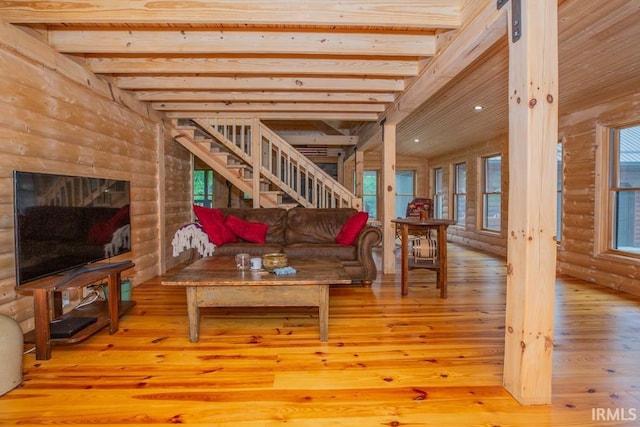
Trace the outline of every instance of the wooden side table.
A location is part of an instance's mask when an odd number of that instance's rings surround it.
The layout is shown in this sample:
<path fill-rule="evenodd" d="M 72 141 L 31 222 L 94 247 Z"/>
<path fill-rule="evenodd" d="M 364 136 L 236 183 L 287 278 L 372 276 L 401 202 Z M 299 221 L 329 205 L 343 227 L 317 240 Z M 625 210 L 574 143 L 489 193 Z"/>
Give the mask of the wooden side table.
<path fill-rule="evenodd" d="M 455 224 L 456 222 L 451 220 L 435 219 L 431 219 L 421 220 L 417 218 L 392 219 L 391 221 L 401 228 L 401 260 L 402 264 L 401 273 L 401 289 L 402 295 L 408 295 L 408 274 L 409 268 L 423 268 L 436 271 L 437 275 L 437 285 L 440 290 L 440 298 L 447 298 L 447 240 L 446 236 L 448 226 Z M 413 263 L 409 266 L 409 256 L 408 252 L 409 234 L 410 229 L 428 233 L 429 230 L 436 230 L 437 236 L 437 247 L 438 255 L 436 260 L 432 262 L 422 263 Z"/>

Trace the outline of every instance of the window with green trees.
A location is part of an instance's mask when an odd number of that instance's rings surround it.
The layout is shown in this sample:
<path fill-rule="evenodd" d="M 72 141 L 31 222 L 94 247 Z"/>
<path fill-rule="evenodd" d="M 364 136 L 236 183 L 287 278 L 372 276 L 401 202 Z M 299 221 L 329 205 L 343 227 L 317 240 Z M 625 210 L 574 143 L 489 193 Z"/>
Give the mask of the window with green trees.
<path fill-rule="evenodd" d="M 213 170 L 193 170 L 193 194 L 194 204 L 206 207 L 213 207 Z"/>

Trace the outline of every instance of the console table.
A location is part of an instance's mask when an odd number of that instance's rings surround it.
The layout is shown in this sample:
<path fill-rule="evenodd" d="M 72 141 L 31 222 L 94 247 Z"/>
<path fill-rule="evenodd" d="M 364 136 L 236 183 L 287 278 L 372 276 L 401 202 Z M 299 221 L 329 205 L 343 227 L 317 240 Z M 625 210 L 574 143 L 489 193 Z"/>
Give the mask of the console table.
<path fill-rule="evenodd" d="M 16 291 L 21 294 L 33 295 L 34 301 L 34 317 L 35 329 L 25 335 L 25 342 L 35 342 L 36 360 L 47 360 L 51 358 L 51 343 L 74 343 L 82 341 L 108 325 L 111 335 L 118 330 L 119 317 L 135 305 L 134 301 L 120 301 L 120 295 L 121 275 L 122 271 L 132 268 L 135 263 L 128 261 L 111 263 L 94 265 L 80 268 L 65 275 L 50 276 L 27 284 L 16 287 Z M 108 301 L 97 301 L 84 307 L 73 310 L 63 315 L 62 310 L 61 292 L 72 289 L 79 289 L 107 278 L 107 283 L 109 296 Z M 66 338 L 51 338 L 51 321 L 68 319 L 74 317 L 94 317 L 96 321 Z"/>
<path fill-rule="evenodd" d="M 417 218 L 407 218 L 399 219 L 390 220 L 401 228 L 401 260 L 402 264 L 401 273 L 401 289 L 402 295 L 408 295 L 408 272 L 409 268 L 423 268 L 436 271 L 438 288 L 440 288 L 440 298 L 447 298 L 447 244 L 446 231 L 449 226 L 457 223 L 451 220 L 437 219 L 432 219 L 420 220 Z M 410 267 L 408 250 L 409 236 L 409 229 L 413 231 L 425 233 L 431 230 L 436 230 L 437 234 L 437 249 L 438 253 L 437 258 L 434 262 L 424 263 L 413 263 Z"/>

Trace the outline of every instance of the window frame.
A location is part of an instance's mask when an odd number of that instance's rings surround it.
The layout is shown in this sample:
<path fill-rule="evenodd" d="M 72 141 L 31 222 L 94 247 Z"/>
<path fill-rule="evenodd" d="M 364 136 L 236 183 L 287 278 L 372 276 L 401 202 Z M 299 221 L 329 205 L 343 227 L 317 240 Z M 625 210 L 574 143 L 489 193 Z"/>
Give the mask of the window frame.
<path fill-rule="evenodd" d="M 192 192 L 193 204 L 206 207 L 213 207 L 215 199 L 214 189 L 215 187 L 215 175 L 213 169 L 198 168 L 193 170 L 192 177 Z M 195 184 L 196 174 L 200 172 L 204 174 L 203 180 L 205 191 L 201 198 L 197 198 Z M 209 189 L 207 190 L 210 184 L 211 184 Z M 205 203 L 209 201 L 209 204 Z"/>
<path fill-rule="evenodd" d="M 376 207 L 373 218 L 371 215 L 371 212 L 369 212 L 369 220 L 379 220 L 380 194 L 379 188 L 380 186 L 380 181 L 379 177 L 380 175 L 379 170 L 371 169 L 363 170 L 362 201 L 363 207 L 363 211 L 365 206 L 365 196 L 373 196 L 375 199 L 375 205 Z M 375 184 L 376 189 L 373 195 L 365 193 L 365 186 L 364 182 L 365 180 L 365 175 L 368 173 L 372 173 L 375 175 L 376 185 Z"/>
<path fill-rule="evenodd" d="M 480 165 L 479 169 L 480 175 L 479 179 L 481 196 L 479 210 L 481 214 L 482 221 L 478 230 L 491 233 L 500 233 L 502 230 L 502 173 L 503 169 L 502 167 L 503 157 L 501 153 L 496 153 L 483 156 L 480 159 Z M 500 191 L 491 191 L 488 187 L 489 182 L 488 167 L 488 163 L 490 159 L 495 159 L 500 158 L 500 173 L 499 177 L 500 187 Z M 499 207 L 498 220 L 499 218 L 497 229 L 488 227 L 489 220 L 488 213 L 488 204 L 490 196 L 499 196 Z"/>
<path fill-rule="evenodd" d="M 406 215 L 406 209 L 408 205 L 416 196 L 416 180 L 417 174 L 415 170 L 411 169 L 404 169 L 402 170 L 396 170 L 395 174 L 395 178 L 396 186 L 395 184 L 394 204 L 396 213 L 396 217 L 400 218 L 404 218 Z M 411 173 L 412 177 L 411 182 L 411 194 L 407 193 L 399 193 L 398 190 L 399 189 L 398 182 L 398 174 L 402 173 Z M 408 202 L 403 205 L 404 207 L 398 205 L 398 197 L 408 197 Z M 399 212 L 402 215 L 398 216 Z"/>
<path fill-rule="evenodd" d="M 640 259 L 640 252 L 623 251 L 614 247 L 614 239 L 615 197 L 616 191 L 612 189 L 611 184 L 617 177 L 613 165 L 617 151 L 616 145 L 618 142 L 614 136 L 619 129 L 640 126 L 640 121 L 636 120 L 605 125 L 596 123 L 596 163 L 595 168 L 596 178 L 595 205 L 595 230 L 593 256 L 599 258 L 637 264 Z"/>
<path fill-rule="evenodd" d="M 563 192 L 564 190 L 564 156 L 565 146 L 564 141 L 561 137 L 557 143 L 557 149 L 556 153 L 557 157 L 557 179 L 556 202 L 556 243 L 560 244 L 562 240 L 563 226 L 563 210 L 564 196 Z"/>
<path fill-rule="evenodd" d="M 432 168 L 433 190 L 433 217 L 436 219 L 443 219 L 444 209 L 443 211 L 444 195 L 444 171 L 442 167 Z"/>
<path fill-rule="evenodd" d="M 453 220 L 456 221 L 456 225 L 464 227 L 466 224 L 466 212 L 467 196 L 468 170 L 467 161 L 452 164 L 453 171 L 452 178 L 453 178 L 452 193 L 453 208 L 452 213 Z M 459 192 L 459 182 L 460 178 L 458 174 L 458 167 L 464 166 L 465 179 L 464 192 Z M 462 222 L 458 216 L 459 211 L 459 204 L 461 199 L 464 200 L 464 216 Z"/>

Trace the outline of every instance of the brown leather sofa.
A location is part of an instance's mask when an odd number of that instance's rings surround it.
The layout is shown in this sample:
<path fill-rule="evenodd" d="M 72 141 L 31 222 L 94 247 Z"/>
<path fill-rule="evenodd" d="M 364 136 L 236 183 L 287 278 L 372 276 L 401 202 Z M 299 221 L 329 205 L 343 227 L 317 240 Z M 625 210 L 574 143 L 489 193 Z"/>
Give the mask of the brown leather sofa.
<path fill-rule="evenodd" d="M 344 268 L 354 282 L 360 282 L 369 286 L 378 274 L 371 250 L 382 241 L 382 234 L 379 228 L 365 225 L 358 235 L 353 245 L 342 245 L 335 242 L 336 237 L 348 219 L 356 213 L 357 209 L 347 208 L 321 209 L 307 208 L 294 208 L 289 210 L 278 208 L 245 209 L 241 208 L 222 208 L 223 214 L 235 216 L 247 221 L 265 223 L 269 226 L 264 244 L 241 241 L 237 243 L 229 243 L 216 247 L 213 256 L 230 255 L 241 253 L 248 253 L 252 255 L 263 255 L 267 253 L 278 252 L 285 253 L 289 258 L 336 257 L 341 261 Z"/>

